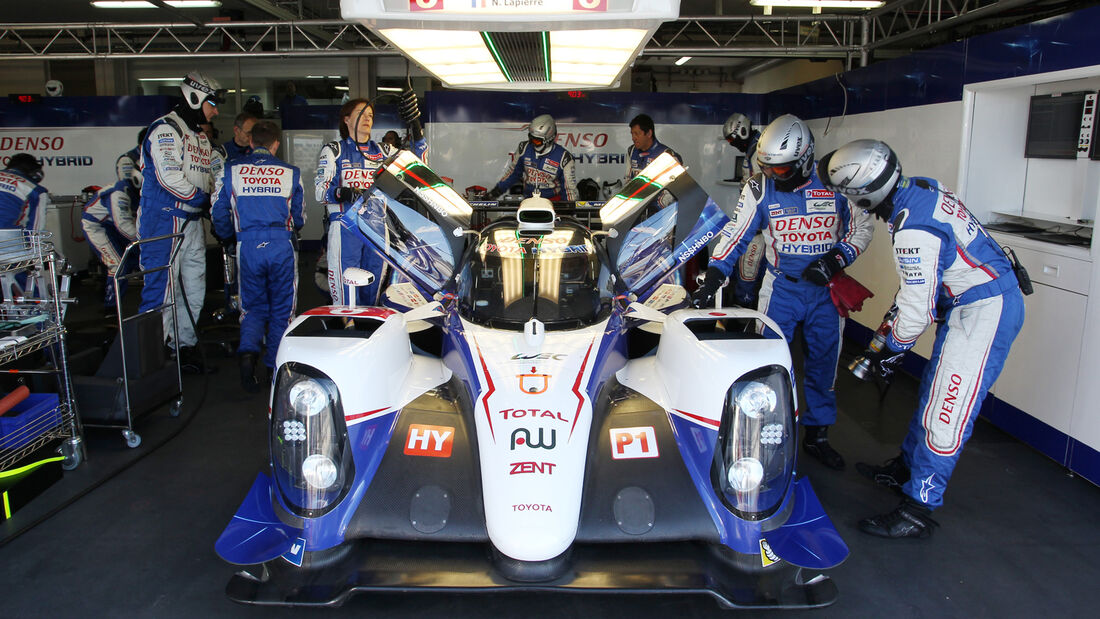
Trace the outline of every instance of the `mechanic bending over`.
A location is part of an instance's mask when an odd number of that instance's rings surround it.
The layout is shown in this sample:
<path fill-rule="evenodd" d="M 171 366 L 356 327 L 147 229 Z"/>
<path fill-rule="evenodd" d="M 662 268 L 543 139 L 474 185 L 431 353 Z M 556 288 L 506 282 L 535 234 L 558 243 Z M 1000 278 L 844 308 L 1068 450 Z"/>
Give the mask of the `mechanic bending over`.
<path fill-rule="evenodd" d="M 764 242 L 761 234 L 756 234 L 748 248 L 737 261 L 737 277 L 733 279 L 734 288 L 733 293 L 735 302 L 742 307 L 755 307 L 759 288 L 763 275 L 763 264 Z M 754 173 L 755 154 L 760 132 L 753 129 L 749 118 L 745 114 L 733 113 L 728 117 L 723 126 L 723 136 L 727 143 L 743 153 L 741 168 L 737 179 L 730 179 L 742 183 L 747 182 Z"/>
<path fill-rule="evenodd" d="M 344 305 L 348 302 L 342 274 L 347 267 L 359 267 L 371 272 L 376 277 L 371 285 L 357 288 L 356 303 L 362 305 L 377 305 L 384 277 L 385 264 L 381 256 L 363 242 L 359 233 L 346 230 L 339 223 L 340 218 L 361 193 L 370 188 L 384 161 L 399 150 L 392 145 L 371 140 L 371 131 L 374 119 L 374 107 L 367 99 L 358 98 L 350 100 L 341 107 L 339 130 L 341 139 L 327 144 L 321 149 L 315 180 L 315 197 L 326 209 L 328 278 L 329 290 L 333 304 Z M 409 128 L 413 153 L 422 158 L 428 147 L 420 122 L 420 114 L 416 94 L 410 90 L 403 93 L 399 109 L 403 121 Z"/>
<path fill-rule="evenodd" d="M 40 184 L 44 177 L 43 167 L 33 155 L 26 153 L 19 153 L 10 157 L 7 167 L 0 173 L 0 228 L 20 228 L 30 230 L 44 229 L 45 223 L 45 211 L 51 205 L 48 190 Z"/>
<path fill-rule="evenodd" d="M 528 139 L 518 144 L 514 156 L 506 165 L 501 179 L 487 194 L 490 199 L 495 199 L 504 194 L 522 178 L 523 184 L 523 197 L 530 198 L 537 192 L 540 197 L 553 201 L 574 201 L 578 199 L 574 157 L 563 147 L 556 143 L 557 134 L 556 123 L 552 116 L 544 114 L 536 117 L 530 122 L 528 129 Z"/>
<path fill-rule="evenodd" d="M 841 345 L 843 321 L 829 294 L 828 281 L 857 258 L 870 244 L 874 222 L 866 210 L 852 209 L 844 198 L 825 188 L 817 176 L 814 158 L 814 138 L 807 124 L 793 115 L 784 115 L 767 125 L 757 145 L 757 164 L 762 171 L 745 183 L 731 221 L 726 224 L 710 260 L 703 285 L 693 294 L 692 303 L 695 307 L 707 306 L 757 232 L 764 232 L 767 269 L 759 294 L 759 310 L 775 320 L 789 343 L 798 324 L 802 323 L 806 354 L 804 365 L 807 408 L 799 419 L 805 430 L 802 445 L 806 452 L 830 468 L 843 470 L 844 459 L 827 441 L 827 428 L 837 420 L 834 386 Z"/>
<path fill-rule="evenodd" d="M 130 175 L 128 179 L 118 181 L 112 186 L 102 189 L 84 206 L 81 224 L 90 246 L 96 256 L 106 269 L 107 275 L 105 284 L 104 309 L 107 315 L 115 314 L 117 310 L 114 276 L 120 268 L 123 276 L 131 270 L 138 256 L 136 251 L 131 251 L 125 266 L 120 261 L 127 246 L 137 238 L 137 231 L 134 217 L 140 197 L 142 176 L 139 172 Z M 118 297 L 124 296 L 129 281 L 124 278 L 119 281 Z"/>
<path fill-rule="evenodd" d="M 901 491 L 904 499 L 894 511 L 860 521 L 859 528 L 866 533 L 887 538 L 928 537 L 937 524 L 929 515 L 942 504 L 943 493 L 990 386 L 995 382 L 1025 317 L 1023 297 L 1015 265 L 953 193 L 935 179 L 904 176 L 896 154 L 883 141 L 857 140 L 825 155 L 820 162 L 825 185 L 846 195 L 851 202 L 887 222 L 892 232 L 894 258 L 901 285 L 895 299 L 897 314 L 884 344 L 878 352 L 869 352 L 873 373 L 887 380 L 939 310 L 945 321 L 937 327 L 932 356 L 920 381 L 918 404 L 898 456 L 877 467 L 858 462 L 856 470 L 878 483 Z"/>
<path fill-rule="evenodd" d="M 251 153 L 229 162 L 211 213 L 216 234 L 227 243 L 236 242 L 236 253 L 239 266 L 240 322 L 240 342 L 238 350 L 241 385 L 247 392 L 257 392 L 261 388 L 255 372 L 261 346 L 266 342 L 264 358 L 269 383 L 273 375 L 279 343 L 295 314 L 297 287 L 297 234 L 304 224 L 303 199 L 304 195 L 300 170 L 274 156 L 281 142 L 282 132 L 272 121 L 256 122 L 251 131 Z"/>
<path fill-rule="evenodd" d="M 224 93 L 214 80 L 198 72 L 187 74 L 180 87 L 184 99 L 169 113 L 155 120 L 150 126 L 143 144 L 141 157 L 143 178 L 137 224 L 139 238 L 143 239 L 183 232 L 174 268 L 178 283 L 175 300 L 180 317 L 178 351 L 182 370 L 192 373 L 202 373 L 205 369 L 197 348 L 198 340 L 194 325 L 198 321 L 205 297 L 205 234 L 202 215 L 214 188 L 212 166 L 217 163 L 213 145 L 200 126 L 211 121 L 218 113 L 217 107 Z M 149 311 L 168 304 L 168 270 L 159 270 L 145 273 L 139 312 Z M 166 239 L 142 245 L 140 267 L 145 271 L 168 265 L 172 253 L 174 239 Z M 175 348 L 172 310 L 169 306 L 162 310 L 165 341 Z"/>

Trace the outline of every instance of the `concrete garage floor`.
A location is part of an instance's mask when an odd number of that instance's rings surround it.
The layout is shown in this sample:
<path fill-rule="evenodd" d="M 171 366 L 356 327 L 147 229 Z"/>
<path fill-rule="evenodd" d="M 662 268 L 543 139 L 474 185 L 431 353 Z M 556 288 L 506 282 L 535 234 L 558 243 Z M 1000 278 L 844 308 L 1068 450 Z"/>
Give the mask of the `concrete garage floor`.
<path fill-rule="evenodd" d="M 358 595 L 340 609 L 312 610 L 240 606 L 225 599 L 224 588 L 234 569 L 217 558 L 212 547 L 266 459 L 266 395 L 246 396 L 238 388 L 235 362 L 209 345 L 209 356 L 220 372 L 204 377 L 187 377 L 184 414 L 172 419 L 163 408 L 137 423 L 144 441 L 137 450 L 126 449 L 117 430 L 87 430 L 88 461 L 0 527 L 0 582 L 5 583 L 1 615 L 8 617 L 286 617 L 293 616 L 454 617 L 727 617 L 709 597 L 515 594 Z M 948 489 L 945 506 L 934 514 L 942 526 L 931 539 L 890 541 L 867 537 L 856 529 L 858 519 L 893 508 L 898 498 L 856 474 L 855 461 L 878 462 L 895 455 L 915 401 L 915 379 L 899 378 L 880 409 L 876 390 L 842 372 L 837 385 L 841 413 L 831 439 L 848 461 L 848 470 L 836 473 L 800 456 L 800 473 L 809 476 L 818 495 L 852 552 L 846 562 L 828 573 L 840 590 L 839 600 L 830 608 L 798 612 L 813 617 L 983 617 L 1094 616 L 1099 604 L 1100 490 L 985 422 L 979 421 Z M 86 284 L 80 294 L 90 300 L 73 313 L 72 341 L 92 336 L 99 322 L 92 286 Z M 316 302 L 308 277 L 313 260 L 302 261 L 303 310 Z M 40 520 L 36 526 L 11 539 L 10 535 Z M 208 306 L 215 306 L 221 296 L 210 293 Z M 226 338 L 210 331 L 208 341 Z"/>

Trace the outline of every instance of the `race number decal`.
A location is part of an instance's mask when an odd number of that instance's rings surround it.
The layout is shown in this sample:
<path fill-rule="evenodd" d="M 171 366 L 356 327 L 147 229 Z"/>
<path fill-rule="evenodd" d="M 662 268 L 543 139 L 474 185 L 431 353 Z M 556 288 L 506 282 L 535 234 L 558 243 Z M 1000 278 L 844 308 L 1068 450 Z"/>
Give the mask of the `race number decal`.
<path fill-rule="evenodd" d="M 657 458 L 659 454 L 655 430 L 651 425 L 646 427 L 620 428 L 611 428 L 610 433 L 612 456 L 615 459 Z"/>
<path fill-rule="evenodd" d="M 444 5 L 444 0 L 409 0 L 410 11 L 442 10 Z"/>
<path fill-rule="evenodd" d="M 607 0 L 573 0 L 573 10 L 578 11 L 593 11 L 606 12 L 607 8 Z"/>

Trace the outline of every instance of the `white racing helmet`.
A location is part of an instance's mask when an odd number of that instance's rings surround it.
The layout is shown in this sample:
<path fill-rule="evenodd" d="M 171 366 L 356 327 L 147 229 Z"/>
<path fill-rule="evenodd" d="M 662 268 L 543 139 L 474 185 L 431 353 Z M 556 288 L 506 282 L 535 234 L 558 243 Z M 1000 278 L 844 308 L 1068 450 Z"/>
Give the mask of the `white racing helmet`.
<path fill-rule="evenodd" d="M 888 145 L 878 140 L 860 139 L 849 143 L 825 155 L 819 165 L 819 178 L 828 188 L 844 195 L 854 205 L 868 210 L 873 209 L 883 202 L 892 192 L 901 176 L 902 168 L 896 155 Z"/>
<path fill-rule="evenodd" d="M 63 95 L 63 85 L 61 81 L 54 79 L 46 81 L 45 88 L 46 95 L 50 97 L 58 97 Z"/>
<path fill-rule="evenodd" d="M 550 152 L 555 142 L 557 134 L 555 119 L 550 114 L 544 114 L 536 117 L 532 120 L 529 126 L 529 140 L 533 145 L 538 156 L 542 156 Z"/>
<path fill-rule="evenodd" d="M 751 121 L 745 114 L 737 113 L 732 113 L 725 122 L 723 128 L 723 137 L 727 140 L 731 141 L 738 140 L 747 140 L 751 133 Z"/>
<path fill-rule="evenodd" d="M 204 102 L 209 100 L 215 105 L 223 102 L 225 91 L 221 89 L 217 81 L 199 72 L 191 72 L 186 75 L 180 86 L 184 99 L 188 107 L 195 110 L 200 110 Z"/>
<path fill-rule="evenodd" d="M 790 114 L 786 114 L 772 121 L 763 131 L 757 143 L 756 158 L 759 169 L 775 180 L 780 191 L 790 191 L 806 182 L 810 178 L 814 161 L 814 139 L 811 131 L 804 121 Z"/>

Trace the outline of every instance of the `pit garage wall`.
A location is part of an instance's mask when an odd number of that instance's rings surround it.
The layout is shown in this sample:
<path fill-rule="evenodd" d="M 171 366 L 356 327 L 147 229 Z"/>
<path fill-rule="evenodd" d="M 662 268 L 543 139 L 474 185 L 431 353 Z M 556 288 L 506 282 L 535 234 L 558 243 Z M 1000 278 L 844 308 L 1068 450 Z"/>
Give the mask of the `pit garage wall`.
<path fill-rule="evenodd" d="M 1096 45 L 1095 34 L 1100 28 L 1100 8 L 1093 7 L 1055 18 L 969 39 L 765 95 L 765 123 L 789 111 L 808 121 L 815 133 L 818 157 L 854 138 L 882 138 L 896 150 L 907 175 L 934 177 L 956 190 L 960 185 L 960 158 L 969 134 L 963 102 L 963 86 L 1022 76 L 1040 76 L 1066 70 L 1100 65 L 1100 46 Z M 1040 420 L 1047 411 L 1023 411 L 992 396 L 984 404 L 981 414 L 1003 429 L 1095 483 L 1100 484 L 1100 443 L 1070 428 L 1056 428 Z M 877 294 L 848 323 L 847 336 L 866 343 L 890 303 L 898 285 L 885 225 L 878 221 L 871 249 L 849 271 Z M 929 358 L 934 337 L 931 329 L 920 340 L 906 368 L 918 374 Z M 1074 414 L 1096 415 L 1094 408 L 1078 402 L 1073 405 Z M 1036 357 L 1027 363 L 1042 364 L 1051 361 Z M 1096 373 L 1082 366 L 1079 377 Z M 1050 192 L 1068 191 L 1067 187 L 1051 187 Z M 1028 298 L 1029 308 L 1037 302 L 1038 295 Z M 1053 388 L 1046 384 L 1035 384 L 1036 390 Z M 1013 356 L 1030 352 L 1014 349 Z M 1064 79 L 1053 75 L 1048 81 Z M 1026 346 L 1018 340 L 1016 349 Z"/>

